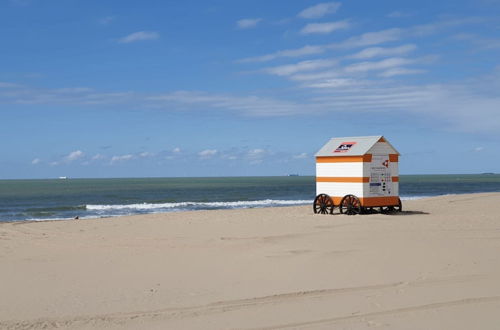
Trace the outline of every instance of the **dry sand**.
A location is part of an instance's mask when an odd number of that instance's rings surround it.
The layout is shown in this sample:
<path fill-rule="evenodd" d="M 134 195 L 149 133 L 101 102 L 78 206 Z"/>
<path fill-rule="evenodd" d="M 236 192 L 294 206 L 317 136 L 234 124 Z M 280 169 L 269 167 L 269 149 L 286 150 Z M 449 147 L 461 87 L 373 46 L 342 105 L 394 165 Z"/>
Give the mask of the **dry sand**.
<path fill-rule="evenodd" d="M 234 329 L 372 329 L 500 329 L 500 193 L 448 196 L 404 202 L 404 213 L 393 215 L 313 215 L 311 206 L 238 210 L 199 211 L 101 219 L 28 223 L 4 223 L 0 225 L 0 329 Z"/>

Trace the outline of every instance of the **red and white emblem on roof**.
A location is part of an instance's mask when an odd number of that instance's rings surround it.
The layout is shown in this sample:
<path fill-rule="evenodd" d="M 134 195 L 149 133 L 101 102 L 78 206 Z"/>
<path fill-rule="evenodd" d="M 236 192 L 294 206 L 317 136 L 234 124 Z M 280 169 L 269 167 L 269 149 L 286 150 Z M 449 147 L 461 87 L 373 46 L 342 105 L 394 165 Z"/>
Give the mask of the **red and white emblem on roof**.
<path fill-rule="evenodd" d="M 356 144 L 356 142 L 343 142 L 332 152 L 337 153 L 339 153 L 348 152 L 352 146 Z"/>

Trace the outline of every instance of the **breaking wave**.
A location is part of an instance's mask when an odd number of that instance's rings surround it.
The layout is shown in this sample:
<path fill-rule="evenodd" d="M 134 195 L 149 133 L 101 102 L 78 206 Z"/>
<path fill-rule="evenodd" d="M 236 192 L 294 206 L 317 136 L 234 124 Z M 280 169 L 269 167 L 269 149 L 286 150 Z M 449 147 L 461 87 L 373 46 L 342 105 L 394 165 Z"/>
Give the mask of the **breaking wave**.
<path fill-rule="evenodd" d="M 101 211 L 110 210 L 141 210 L 145 211 L 150 210 L 170 210 L 177 209 L 186 210 L 209 209 L 220 209 L 243 208 L 265 207 L 301 205 L 312 203 L 312 200 L 279 200 L 265 199 L 267 200 L 245 201 L 223 202 L 183 202 L 161 203 L 144 203 L 116 205 L 86 205 L 87 210 Z"/>

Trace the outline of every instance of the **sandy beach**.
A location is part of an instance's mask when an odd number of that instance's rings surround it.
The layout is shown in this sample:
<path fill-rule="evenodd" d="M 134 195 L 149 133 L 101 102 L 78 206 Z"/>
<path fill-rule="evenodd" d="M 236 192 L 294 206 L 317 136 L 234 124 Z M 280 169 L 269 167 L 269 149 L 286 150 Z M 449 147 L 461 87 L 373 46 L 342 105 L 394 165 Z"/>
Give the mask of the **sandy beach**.
<path fill-rule="evenodd" d="M 333 215 L 313 215 L 311 206 L 234 210 L 196 211 L 87 220 L 0 223 L 0 329 L 350 329 L 500 329 L 500 193 L 481 194 L 445 196 L 404 202 L 404 212 L 393 215 L 378 214 L 357 216 Z"/>

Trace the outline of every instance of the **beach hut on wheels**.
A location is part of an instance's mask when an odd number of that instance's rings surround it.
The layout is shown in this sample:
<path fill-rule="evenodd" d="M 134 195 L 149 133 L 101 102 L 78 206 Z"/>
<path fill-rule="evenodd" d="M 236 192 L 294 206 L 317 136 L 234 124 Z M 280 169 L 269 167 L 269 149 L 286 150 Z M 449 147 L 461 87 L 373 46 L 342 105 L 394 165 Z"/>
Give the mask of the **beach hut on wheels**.
<path fill-rule="evenodd" d="M 382 136 L 365 136 L 363 137 L 347 137 L 333 138 L 324 145 L 316 154 L 316 196 L 313 207 L 314 213 L 325 214 L 333 214 L 334 208 L 338 207 L 341 213 L 350 215 L 361 214 L 367 212 L 379 211 L 384 212 L 401 211 L 401 201 L 399 197 L 399 187 L 398 164 L 399 152 Z"/>

